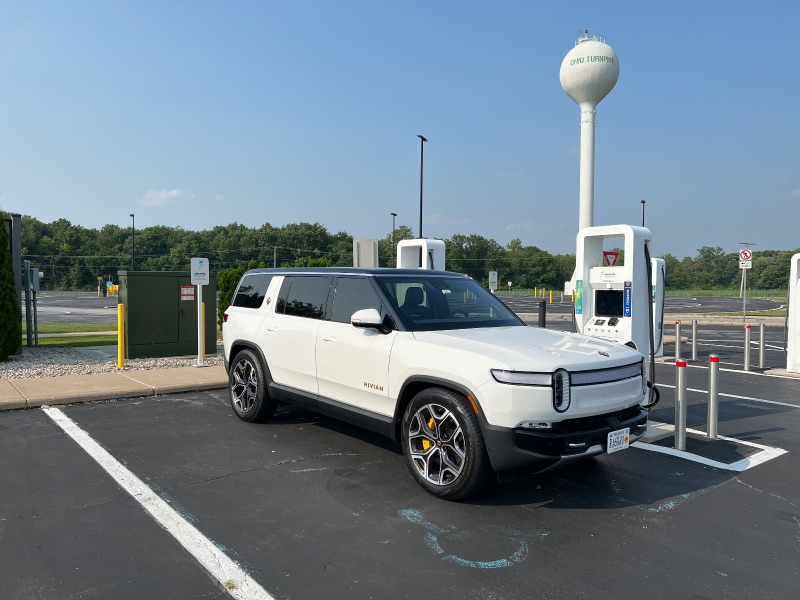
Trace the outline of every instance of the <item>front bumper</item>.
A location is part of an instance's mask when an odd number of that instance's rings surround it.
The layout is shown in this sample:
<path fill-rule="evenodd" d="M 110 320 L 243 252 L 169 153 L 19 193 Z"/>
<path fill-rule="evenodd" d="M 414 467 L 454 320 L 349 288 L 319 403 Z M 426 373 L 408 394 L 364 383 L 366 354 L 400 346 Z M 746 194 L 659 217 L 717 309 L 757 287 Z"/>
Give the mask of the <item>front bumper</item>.
<path fill-rule="evenodd" d="M 499 473 L 521 470 L 533 472 L 546 470 L 560 464 L 606 452 L 607 437 L 609 432 L 629 427 L 631 444 L 645 434 L 647 427 L 647 412 L 637 405 L 622 410 L 595 416 L 569 419 L 553 424 L 551 429 L 533 429 L 511 428 L 492 426 L 482 419 L 481 425 L 492 468 Z"/>

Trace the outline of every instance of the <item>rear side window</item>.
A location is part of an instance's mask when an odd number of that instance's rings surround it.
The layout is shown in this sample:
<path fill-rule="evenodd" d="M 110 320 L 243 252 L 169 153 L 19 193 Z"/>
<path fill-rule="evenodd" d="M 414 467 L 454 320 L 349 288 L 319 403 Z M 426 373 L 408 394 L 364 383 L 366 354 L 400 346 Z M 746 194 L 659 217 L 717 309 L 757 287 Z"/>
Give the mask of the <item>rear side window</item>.
<path fill-rule="evenodd" d="M 262 273 L 257 273 L 244 276 L 240 283 L 235 296 L 231 305 L 242 307 L 255 309 L 259 308 L 262 304 L 273 275 Z"/>
<path fill-rule="evenodd" d="M 281 288 L 277 308 L 277 312 L 290 315 L 322 320 L 324 313 L 332 278 L 324 276 L 294 276 L 285 278 Z"/>
<path fill-rule="evenodd" d="M 350 323 L 352 314 L 359 310 L 370 308 L 376 308 L 383 316 L 382 305 L 377 294 L 369 281 L 364 278 L 339 278 L 330 317 L 332 321 L 342 323 Z"/>

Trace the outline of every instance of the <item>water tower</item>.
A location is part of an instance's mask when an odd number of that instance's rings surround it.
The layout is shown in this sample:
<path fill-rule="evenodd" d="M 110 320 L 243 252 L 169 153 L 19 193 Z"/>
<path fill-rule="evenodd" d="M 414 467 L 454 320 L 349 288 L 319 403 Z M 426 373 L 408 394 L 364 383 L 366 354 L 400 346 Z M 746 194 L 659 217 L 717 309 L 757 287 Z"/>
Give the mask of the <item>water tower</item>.
<path fill-rule="evenodd" d="M 619 61 L 615 52 L 605 41 L 605 37 L 598 35 L 589 36 L 588 29 L 575 43 L 574 48 L 565 56 L 560 69 L 560 80 L 563 90 L 579 105 L 581 113 L 581 136 L 579 198 L 579 230 L 593 226 L 594 198 L 594 169 L 596 108 L 600 101 L 604 99 L 617 83 L 619 76 Z"/>

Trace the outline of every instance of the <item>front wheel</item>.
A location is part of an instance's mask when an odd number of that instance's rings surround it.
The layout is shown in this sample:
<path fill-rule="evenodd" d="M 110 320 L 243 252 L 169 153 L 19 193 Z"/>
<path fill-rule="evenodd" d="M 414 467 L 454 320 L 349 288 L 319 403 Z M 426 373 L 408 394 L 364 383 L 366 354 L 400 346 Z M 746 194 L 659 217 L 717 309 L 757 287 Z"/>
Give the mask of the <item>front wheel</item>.
<path fill-rule="evenodd" d="M 277 409 L 277 402 L 268 395 L 264 370 L 259 359 L 252 350 L 245 349 L 239 352 L 232 362 L 229 374 L 229 388 L 231 405 L 236 415 L 241 419 L 248 422 L 264 422 L 273 417 Z"/>
<path fill-rule="evenodd" d="M 402 424 L 402 440 L 404 453 L 408 467 L 417 482 L 430 493 L 439 497 L 456 500 L 476 494 L 488 484 L 492 473 L 482 434 L 475 414 L 469 402 L 462 396 L 450 390 L 435 387 L 426 389 L 417 394 L 406 409 Z"/>

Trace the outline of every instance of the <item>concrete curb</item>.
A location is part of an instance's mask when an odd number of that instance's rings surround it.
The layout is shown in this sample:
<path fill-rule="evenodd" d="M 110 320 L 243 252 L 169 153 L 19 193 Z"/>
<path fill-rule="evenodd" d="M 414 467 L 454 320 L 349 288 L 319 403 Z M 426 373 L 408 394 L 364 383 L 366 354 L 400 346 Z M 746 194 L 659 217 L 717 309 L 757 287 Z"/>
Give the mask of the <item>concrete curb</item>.
<path fill-rule="evenodd" d="M 186 367 L 137 371 L 123 371 L 83 375 L 73 375 L 32 379 L 0 380 L 0 411 L 23 408 L 32 408 L 47 405 L 65 404 L 131 397 L 142 397 L 225 388 L 229 382 L 223 366 L 216 365 L 207 367 Z"/>

